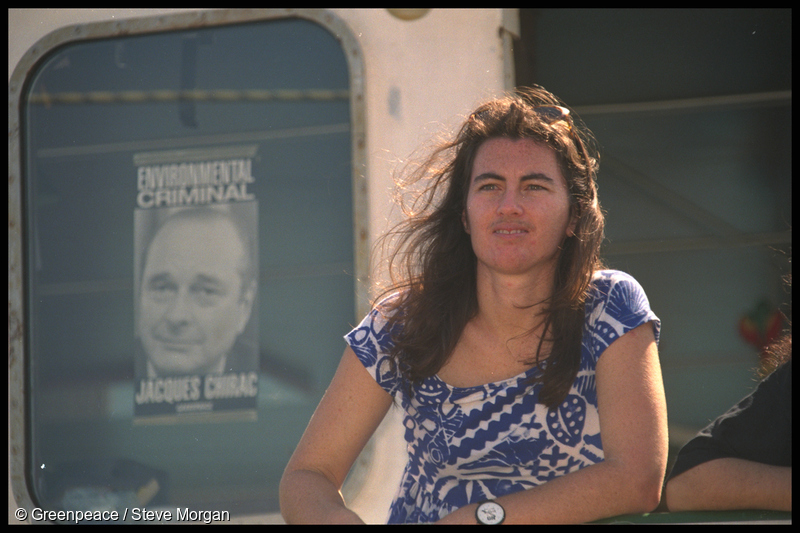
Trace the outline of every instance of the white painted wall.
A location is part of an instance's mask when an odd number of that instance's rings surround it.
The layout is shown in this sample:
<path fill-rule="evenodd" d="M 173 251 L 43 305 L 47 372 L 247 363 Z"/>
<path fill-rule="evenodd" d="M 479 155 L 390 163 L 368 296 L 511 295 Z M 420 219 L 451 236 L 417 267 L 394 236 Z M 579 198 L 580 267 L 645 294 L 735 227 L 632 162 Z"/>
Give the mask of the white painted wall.
<path fill-rule="evenodd" d="M 504 90 L 503 46 L 499 31 L 503 20 L 503 9 L 433 9 L 419 19 L 407 21 L 396 18 L 385 9 L 342 9 L 335 12 L 347 22 L 361 45 L 365 60 L 367 107 L 367 144 L 370 221 L 371 236 L 375 238 L 385 230 L 391 213 L 390 194 L 393 187 L 393 175 L 399 165 L 432 136 L 443 128 L 451 129 L 459 124 L 479 102 Z"/>

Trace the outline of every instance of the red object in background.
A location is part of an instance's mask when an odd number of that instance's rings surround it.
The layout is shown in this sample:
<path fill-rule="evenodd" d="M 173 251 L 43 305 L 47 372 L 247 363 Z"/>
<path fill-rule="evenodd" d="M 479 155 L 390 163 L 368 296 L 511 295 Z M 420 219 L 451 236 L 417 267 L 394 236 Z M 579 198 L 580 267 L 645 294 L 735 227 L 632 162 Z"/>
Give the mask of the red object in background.
<path fill-rule="evenodd" d="M 779 310 L 773 306 L 766 300 L 762 300 L 747 314 L 740 319 L 738 326 L 740 335 L 744 340 L 758 349 L 762 356 L 764 353 L 764 348 L 777 339 L 781 332 L 783 327 L 783 317 Z"/>

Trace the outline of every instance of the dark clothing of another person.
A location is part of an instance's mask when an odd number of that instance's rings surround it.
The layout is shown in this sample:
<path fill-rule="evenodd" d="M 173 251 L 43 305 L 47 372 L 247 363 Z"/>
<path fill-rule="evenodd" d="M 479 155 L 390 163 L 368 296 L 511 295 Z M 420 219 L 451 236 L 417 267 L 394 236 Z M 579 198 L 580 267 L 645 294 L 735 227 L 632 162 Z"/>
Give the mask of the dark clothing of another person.
<path fill-rule="evenodd" d="M 790 359 L 762 381 L 754 391 L 704 429 L 681 449 L 669 478 L 673 478 L 702 463 L 721 458 L 737 458 L 777 466 L 792 466 L 792 372 Z"/>

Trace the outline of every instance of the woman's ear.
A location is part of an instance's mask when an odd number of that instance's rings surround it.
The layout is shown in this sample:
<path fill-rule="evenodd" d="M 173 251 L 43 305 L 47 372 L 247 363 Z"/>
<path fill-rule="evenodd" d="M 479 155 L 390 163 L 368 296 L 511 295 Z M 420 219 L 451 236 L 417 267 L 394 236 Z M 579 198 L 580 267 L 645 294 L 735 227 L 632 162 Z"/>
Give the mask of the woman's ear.
<path fill-rule="evenodd" d="M 577 212 L 576 214 L 577 209 L 573 208 L 572 210 L 573 212 L 571 215 L 569 224 L 568 224 L 566 232 L 566 236 L 569 238 L 575 236 L 575 232 L 578 222 L 579 217 Z"/>

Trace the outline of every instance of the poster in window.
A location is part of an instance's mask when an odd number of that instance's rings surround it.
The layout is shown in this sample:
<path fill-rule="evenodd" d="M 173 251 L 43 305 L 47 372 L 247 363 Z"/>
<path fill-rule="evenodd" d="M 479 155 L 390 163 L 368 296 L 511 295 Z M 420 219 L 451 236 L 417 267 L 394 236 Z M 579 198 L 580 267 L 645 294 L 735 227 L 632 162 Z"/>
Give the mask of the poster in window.
<path fill-rule="evenodd" d="M 258 204 L 254 191 L 253 161 L 257 146 L 238 146 L 223 148 L 180 150 L 135 154 L 136 204 L 134 211 L 134 300 L 136 345 L 134 411 L 137 422 L 160 421 L 215 420 L 230 418 L 254 417 L 258 392 L 257 284 L 258 278 L 257 222 Z"/>

